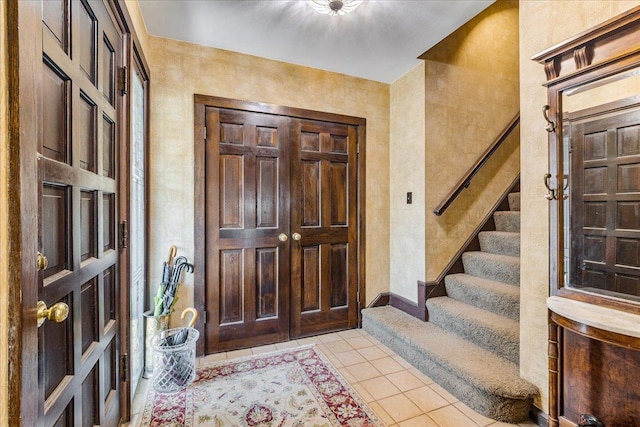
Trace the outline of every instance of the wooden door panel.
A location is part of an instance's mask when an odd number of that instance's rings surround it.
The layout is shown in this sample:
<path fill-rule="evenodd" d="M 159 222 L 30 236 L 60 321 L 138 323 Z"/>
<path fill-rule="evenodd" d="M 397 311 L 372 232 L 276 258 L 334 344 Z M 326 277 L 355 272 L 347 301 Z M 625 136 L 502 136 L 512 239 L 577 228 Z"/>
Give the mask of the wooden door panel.
<path fill-rule="evenodd" d="M 43 61 L 42 69 L 43 73 L 41 81 L 43 94 L 42 99 L 43 105 L 43 109 L 48 112 L 42 119 L 43 134 L 48 136 L 43 141 L 43 146 L 42 155 L 61 162 L 68 162 L 70 157 L 69 129 L 67 125 L 69 116 L 69 105 L 68 101 L 70 94 L 70 81 L 61 71 L 53 68 L 51 63 L 47 61 Z"/>
<path fill-rule="evenodd" d="M 332 162 L 328 164 L 329 174 L 329 190 L 331 195 L 330 202 L 330 212 L 331 218 L 330 225 L 333 227 L 348 225 L 348 164 Z"/>
<path fill-rule="evenodd" d="M 122 37 L 103 1 L 55 1 L 43 3 L 43 22 L 42 127 L 39 132 L 39 177 L 41 181 L 39 224 L 40 250 L 49 260 L 49 266 L 40 277 L 38 297 L 49 306 L 61 301 L 69 305 L 69 317 L 62 323 L 45 322 L 38 330 L 38 369 L 40 396 L 39 423 L 44 426 L 58 425 L 69 426 L 117 426 L 120 420 L 118 363 L 119 359 L 116 303 L 118 299 L 116 235 L 118 193 L 116 180 L 118 123 L 115 74 L 121 63 Z"/>
<path fill-rule="evenodd" d="M 68 3 L 64 0 L 49 0 L 43 2 L 43 6 L 42 10 L 43 16 L 43 22 L 57 41 L 61 49 L 65 52 L 67 52 L 68 32 L 68 27 L 66 23 L 68 16 Z"/>
<path fill-rule="evenodd" d="M 44 272 L 45 279 L 52 275 L 69 269 L 69 258 L 68 243 L 71 239 L 68 225 L 70 217 L 70 204 L 68 198 L 68 188 L 65 186 L 57 186 L 44 184 L 42 192 L 42 209 L 48 214 L 42 218 L 42 227 L 50 231 L 43 235 L 42 247 L 43 253 L 48 257 L 48 266 Z"/>
<path fill-rule="evenodd" d="M 219 207 L 220 211 L 220 228 L 224 228 L 239 229 L 244 227 L 244 180 L 243 176 L 244 168 L 244 160 L 243 156 L 235 155 L 220 155 L 220 203 Z"/>
<path fill-rule="evenodd" d="M 330 305 L 331 309 L 348 306 L 348 291 L 349 287 L 348 272 L 348 244 L 335 244 L 330 246 L 330 261 L 331 263 L 329 269 L 331 273 L 330 276 L 330 289 L 331 301 Z"/>
<path fill-rule="evenodd" d="M 287 119 L 278 116 L 206 107 L 205 120 L 207 130 L 206 149 L 206 163 L 207 211 L 211 213 L 206 218 L 207 240 L 207 311 L 213 315 L 207 323 L 207 353 L 285 340 L 288 336 L 288 278 L 289 270 L 287 257 L 281 255 L 290 243 L 279 241 L 279 235 L 288 235 L 289 225 L 287 201 L 289 174 Z"/>
<path fill-rule="evenodd" d="M 96 70 L 97 30 L 97 22 L 93 11 L 88 3 L 82 2 L 75 2 L 74 5 L 76 5 L 75 11 L 78 17 L 76 25 L 74 29 L 77 33 L 77 37 L 74 42 L 74 50 L 79 59 L 79 66 L 84 72 L 91 82 L 95 83 Z"/>
<path fill-rule="evenodd" d="M 301 168 L 302 184 L 302 209 L 301 207 L 302 216 L 301 225 L 305 227 L 312 227 L 320 225 L 320 173 L 320 169 L 321 165 L 320 161 L 302 161 L 300 166 Z"/>
<path fill-rule="evenodd" d="M 277 317 L 278 313 L 278 290 L 279 286 L 278 279 L 278 247 L 272 248 L 260 248 L 256 250 L 256 280 L 255 284 L 256 288 L 256 319 L 264 319 Z"/>
<path fill-rule="evenodd" d="M 39 328 L 39 345 L 48 349 L 40 361 L 44 366 L 42 371 L 43 375 L 41 379 L 44 390 L 44 395 L 45 401 L 49 399 L 55 389 L 62 385 L 63 386 L 64 381 L 70 379 L 73 374 L 73 352 L 69 350 L 73 347 L 72 322 L 60 323 L 47 322 Z M 70 311 L 68 320 L 73 320 L 71 311 L 72 303 L 70 299 L 66 298 L 55 302 L 64 302 L 69 305 Z"/>
<path fill-rule="evenodd" d="M 277 207 L 278 199 L 278 159 L 269 157 L 265 158 L 261 157 L 256 157 L 256 173 L 257 177 L 256 194 L 256 202 L 257 208 L 256 217 L 256 228 L 276 228 L 278 224 L 278 211 Z"/>
<path fill-rule="evenodd" d="M 305 246 L 301 248 L 302 255 L 301 260 L 302 264 L 300 268 L 301 277 L 300 282 L 301 286 L 300 290 L 301 296 L 301 310 L 303 313 L 308 312 L 313 312 L 319 310 L 321 306 L 320 295 L 320 245 L 314 245 L 312 246 Z"/>

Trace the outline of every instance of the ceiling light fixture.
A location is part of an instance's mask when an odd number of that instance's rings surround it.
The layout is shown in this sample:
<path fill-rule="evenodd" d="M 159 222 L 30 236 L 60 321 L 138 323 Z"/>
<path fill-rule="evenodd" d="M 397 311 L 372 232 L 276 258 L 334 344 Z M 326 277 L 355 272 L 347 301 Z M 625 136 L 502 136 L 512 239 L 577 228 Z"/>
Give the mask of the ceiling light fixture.
<path fill-rule="evenodd" d="M 309 0 L 309 2 L 315 10 L 321 13 L 331 15 L 344 15 L 356 9 L 362 2 L 362 0 Z"/>

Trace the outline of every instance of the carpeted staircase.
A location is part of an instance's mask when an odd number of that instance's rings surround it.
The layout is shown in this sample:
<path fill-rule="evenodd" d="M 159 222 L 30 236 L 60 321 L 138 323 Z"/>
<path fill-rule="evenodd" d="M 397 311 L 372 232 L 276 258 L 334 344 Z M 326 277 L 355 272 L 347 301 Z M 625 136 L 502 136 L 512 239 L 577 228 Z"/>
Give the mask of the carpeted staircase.
<path fill-rule="evenodd" d="M 465 273 L 451 274 L 445 277 L 446 296 L 427 299 L 429 322 L 424 322 L 390 306 L 363 309 L 363 329 L 388 346 L 463 402 L 478 412 L 496 420 L 513 423 L 527 419 L 534 396 L 538 393 L 536 387 L 519 377 L 519 349 L 520 203 L 519 193 L 508 194 L 510 210 L 494 212 L 495 231 L 483 231 L 478 234 L 481 251 L 465 252 L 462 257 Z"/>

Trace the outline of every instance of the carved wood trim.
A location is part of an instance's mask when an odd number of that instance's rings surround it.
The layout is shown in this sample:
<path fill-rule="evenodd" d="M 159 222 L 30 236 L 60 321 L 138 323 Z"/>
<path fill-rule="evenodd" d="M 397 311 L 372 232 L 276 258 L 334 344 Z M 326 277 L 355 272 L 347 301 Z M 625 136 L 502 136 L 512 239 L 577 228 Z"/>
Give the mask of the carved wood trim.
<path fill-rule="evenodd" d="M 551 80 L 554 79 L 559 76 L 559 71 L 557 66 L 557 62 L 555 60 L 551 60 L 544 63 L 544 69 L 546 74 L 547 80 Z"/>
<path fill-rule="evenodd" d="M 590 60 L 587 53 L 587 46 L 585 45 L 580 48 L 576 49 L 573 51 L 573 55 L 576 66 L 577 69 L 581 69 L 589 65 L 590 65 Z"/>
<path fill-rule="evenodd" d="M 637 29 L 640 19 L 640 5 L 601 24 L 547 49 L 530 58 L 544 65 L 548 85 L 554 84 L 620 60 L 640 54 L 640 36 Z"/>

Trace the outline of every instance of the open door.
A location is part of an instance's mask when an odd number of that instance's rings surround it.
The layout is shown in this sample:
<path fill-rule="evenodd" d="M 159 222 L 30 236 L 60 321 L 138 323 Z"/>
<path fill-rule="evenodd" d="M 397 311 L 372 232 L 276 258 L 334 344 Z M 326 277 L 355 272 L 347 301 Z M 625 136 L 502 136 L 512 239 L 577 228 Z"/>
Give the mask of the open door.
<path fill-rule="evenodd" d="M 20 392 L 20 426 L 117 426 L 121 418 L 120 394 L 122 390 L 120 370 L 119 262 L 122 252 L 117 236 L 118 216 L 121 191 L 119 186 L 122 96 L 119 77 L 124 63 L 124 35 L 111 2 L 80 0 L 43 0 L 17 3 L 20 50 L 20 148 L 21 152 L 23 304 L 21 385 Z"/>

